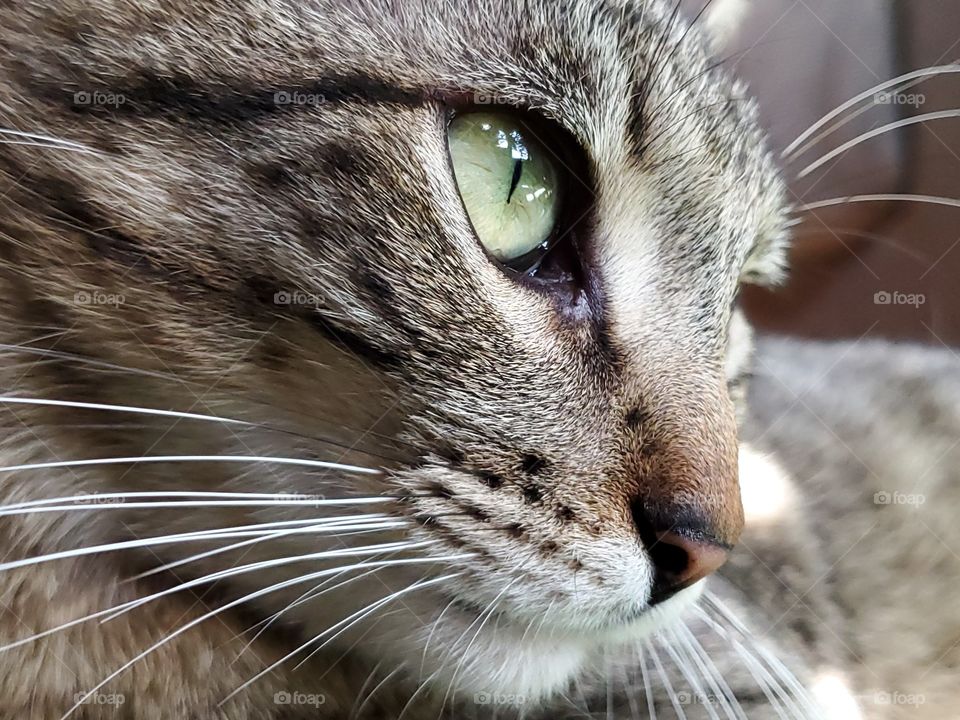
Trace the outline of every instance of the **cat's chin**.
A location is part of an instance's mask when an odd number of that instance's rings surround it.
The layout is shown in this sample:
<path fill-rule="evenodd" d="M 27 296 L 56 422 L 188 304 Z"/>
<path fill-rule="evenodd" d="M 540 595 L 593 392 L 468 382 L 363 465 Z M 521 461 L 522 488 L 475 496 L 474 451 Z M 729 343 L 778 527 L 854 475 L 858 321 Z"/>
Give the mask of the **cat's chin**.
<path fill-rule="evenodd" d="M 592 631 L 558 625 L 535 632 L 536 625 L 526 621 L 514 623 L 505 617 L 483 624 L 467 611 L 458 619 L 450 617 L 442 633 L 446 642 L 439 644 L 447 649 L 447 654 L 425 673 L 437 687 L 453 687 L 458 697 L 468 702 L 520 705 L 539 702 L 567 689 L 568 683 L 580 673 L 601 659 L 603 651 L 636 644 L 679 620 L 701 596 L 704 583 L 700 582 L 633 618 L 612 620 L 608 623 L 599 623 Z M 438 628 L 433 628 L 433 643 L 437 641 Z"/>

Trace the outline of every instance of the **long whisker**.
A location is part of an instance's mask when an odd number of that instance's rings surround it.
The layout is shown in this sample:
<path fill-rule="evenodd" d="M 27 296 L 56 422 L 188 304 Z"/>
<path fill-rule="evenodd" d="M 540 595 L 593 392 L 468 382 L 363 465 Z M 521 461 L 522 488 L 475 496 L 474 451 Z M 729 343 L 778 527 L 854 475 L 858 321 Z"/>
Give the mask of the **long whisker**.
<path fill-rule="evenodd" d="M 158 592 L 148 596 L 129 601 L 115 608 L 113 613 L 100 622 L 106 622 L 114 619 L 141 605 L 151 602 L 159 597 L 245 573 L 302 562 L 352 556 L 360 557 L 376 555 L 391 550 L 400 550 L 417 549 L 437 544 L 435 539 L 425 541 L 399 541 L 365 546 L 351 547 L 283 557 L 249 563 L 218 571 Z"/>
<path fill-rule="evenodd" d="M 310 499 L 296 500 L 279 499 L 269 500 L 228 500 L 211 502 L 205 501 L 150 502 L 84 504 L 76 504 L 57 506 L 47 506 L 6 511 L 0 511 L 0 516 L 19 515 L 53 512 L 80 511 L 105 511 L 127 509 L 163 509 L 197 507 L 276 507 L 281 506 L 304 507 L 314 507 L 334 505 L 355 505 L 378 504 L 386 502 L 396 502 L 397 498 L 375 497 L 367 498 L 324 500 L 314 500 Z"/>
<path fill-rule="evenodd" d="M 642 647 L 638 647 L 638 659 L 641 671 L 643 685 L 647 702 L 647 707 L 649 716 L 649 720 L 657 720 L 656 712 L 651 680 L 646 661 L 647 653 Z"/>
<path fill-rule="evenodd" d="M 340 621 L 321 633 L 315 636 L 258 673 L 229 694 L 217 705 L 220 706 L 255 682 L 316 642 L 339 628 L 339 632 L 332 635 L 322 644 L 312 651 L 311 655 L 317 652 L 336 637 L 380 608 L 396 599 L 413 591 L 425 587 L 438 584 L 460 576 L 463 573 L 454 573 L 427 580 L 420 581 L 375 602 L 370 604 Z"/>
<path fill-rule="evenodd" d="M 832 233 L 842 238 L 849 237 L 865 240 L 882 245 L 902 254 L 921 264 L 929 264 L 931 259 L 888 236 L 849 228 L 830 228 Z M 795 242 L 800 243 L 804 236 L 814 235 L 822 236 L 822 229 L 813 229 L 794 233 Z"/>
<path fill-rule="evenodd" d="M 254 424 L 246 421 L 219 416 L 142 407 L 75 401 L 70 401 L 35 398 L 23 398 L 12 396 L 0 396 L 0 403 L 64 407 L 81 409 L 104 410 L 196 420 L 246 426 L 254 426 Z"/>
<path fill-rule="evenodd" d="M 308 525 L 307 529 L 295 528 L 280 532 L 309 532 L 315 529 L 328 528 L 335 530 L 348 521 L 327 522 L 312 520 L 296 520 L 241 526 L 234 529 L 219 529 L 188 532 L 123 541 L 61 551 L 34 557 L 0 563 L 0 572 L 27 566 L 31 566 L 53 561 L 88 555 L 161 545 L 266 535 L 271 538 L 278 527 L 293 525 Z M 361 518 L 381 521 L 392 516 L 381 514 L 369 514 L 356 517 L 358 522 Z M 153 570 L 135 578 L 152 574 Z"/>
<path fill-rule="evenodd" d="M 353 535 L 407 527 L 411 527 L 409 523 L 399 520 L 389 520 L 377 522 L 366 521 L 335 524 L 313 525 L 303 528 L 285 529 L 267 533 L 258 533 L 256 537 L 222 547 L 213 549 L 153 568 L 135 576 L 128 581 L 133 581 L 172 570 L 172 569 L 210 557 L 233 551 L 245 547 L 294 535 L 325 534 L 334 534 L 339 537 L 349 534 Z"/>
<path fill-rule="evenodd" d="M 406 462 L 404 458 L 395 457 L 321 436 L 307 434 L 269 424 L 206 414 L 111 404 L 56 400 L 41 398 L 14 397 L 0 397 L 0 403 L 12 403 L 32 405 L 43 405 L 172 417 L 199 421 L 216 422 L 263 430 L 323 443 L 346 450 L 352 450 L 401 463 Z M 19 345 L 0 344 L 0 349 L 73 361 L 127 373 L 157 378 L 189 385 L 199 383 L 171 374 L 126 367 L 60 351 Z M 421 448 L 412 443 L 367 429 L 365 434 L 398 446 L 406 447 L 416 452 L 423 452 Z M 315 421 L 316 417 L 304 414 L 311 420 Z"/>
<path fill-rule="evenodd" d="M 42 141 L 89 152 L 94 152 L 91 148 L 76 142 L 45 135 L 4 128 L 0 128 L 0 135 L 8 135 Z"/>
<path fill-rule="evenodd" d="M 403 666 L 399 665 L 384 677 L 366 696 L 361 702 L 359 702 L 363 695 L 363 686 L 358 693 L 357 700 L 360 705 L 355 704 L 352 710 L 348 720 L 356 720 L 361 717 L 364 709 L 381 688 L 384 686 L 399 673 L 403 670 Z M 378 672 L 380 663 L 378 664 L 371 673 L 371 679 Z"/>
<path fill-rule="evenodd" d="M 760 664 L 743 646 L 739 641 L 731 636 L 724 627 L 714 620 L 704 609 L 697 607 L 696 612 L 707 625 L 722 638 L 727 641 L 738 655 L 746 668 L 757 683 L 770 705 L 775 711 L 781 720 L 787 720 L 784 709 L 764 677 L 765 672 Z M 761 673 L 757 674 L 759 669 Z"/>
<path fill-rule="evenodd" d="M 729 717 L 731 712 L 736 716 L 737 720 L 748 720 L 736 696 L 711 658 L 709 654 L 690 629 L 685 625 L 681 625 L 678 629 L 678 640 L 688 648 L 689 652 L 705 677 L 718 698 L 726 698 L 724 708 Z"/>
<path fill-rule="evenodd" d="M 179 585 L 178 587 L 159 592 L 147 597 L 134 600 L 86 615 L 13 642 L 0 646 L 0 653 L 57 633 L 86 622 L 110 616 L 134 603 L 143 604 L 143 600 L 150 601 L 185 588 Z M 315 572 L 273 585 L 264 590 L 271 592 L 285 588 L 295 584 L 358 569 L 365 569 L 373 567 L 385 567 L 395 565 L 403 565 L 432 562 L 433 558 L 403 558 L 394 560 L 376 561 L 365 561 L 345 566 Z M 470 555 L 462 555 L 454 559 L 467 559 Z"/>
<path fill-rule="evenodd" d="M 670 701 L 679 720 L 688 720 L 676 693 L 661 661 L 654 647 L 653 642 L 648 640 L 644 645 L 652 660 L 657 671 L 668 694 Z"/>
<path fill-rule="evenodd" d="M 23 146 L 34 147 L 86 154 L 99 154 L 89 149 L 85 149 L 54 143 L 25 140 L 0 140 L 0 145 Z"/>
<path fill-rule="evenodd" d="M 466 646 L 461 654 L 461 658 L 451 675 L 451 679 L 441 704 L 441 708 L 445 707 L 458 677 L 469 656 L 469 652 L 488 621 L 493 614 L 499 601 L 523 576 L 516 578 L 507 584 L 491 601 L 486 608 L 463 632 L 461 638 L 467 634 L 475 625 L 479 624 L 471 639 Z M 521 568 L 525 566 L 526 562 L 521 564 Z"/>
<path fill-rule="evenodd" d="M 374 475 L 383 475 L 382 470 L 324 461 L 266 456 L 216 455 L 166 455 L 168 456 L 121 457 L 35 463 L 0 467 L 0 473 L 28 470 L 123 464 L 163 463 L 186 462 L 225 462 L 270 463 L 333 470 L 338 470 L 355 474 Z"/>
<path fill-rule="evenodd" d="M 869 140 L 895 130 L 921 123 L 945 119 L 952 119 L 960 117 L 960 110 L 946 110 L 921 115 L 900 120 L 866 132 L 825 154 L 798 173 L 797 178 L 803 178 L 832 160 L 853 148 Z"/>
<path fill-rule="evenodd" d="M 433 682 L 442 672 L 443 668 L 439 668 L 428 677 L 422 681 L 414 692 L 410 696 L 397 716 L 395 720 L 402 720 L 410 708 L 414 706 L 414 702 L 422 693 L 428 689 Z M 441 713 L 442 716 L 442 708 Z"/>
<path fill-rule="evenodd" d="M 809 712 L 816 716 L 821 716 L 821 711 L 810 693 L 801 685 L 797 679 L 776 656 L 763 646 L 756 643 L 753 633 L 746 629 L 730 609 L 714 593 L 708 593 L 705 597 L 714 609 L 725 619 L 738 625 L 743 635 L 754 647 L 760 656 L 776 674 L 778 678 L 786 684 L 797 699 L 806 704 Z"/>
<path fill-rule="evenodd" d="M 941 66 L 934 66 L 907 73 L 891 80 L 883 82 L 845 102 L 821 118 L 784 149 L 782 157 L 786 158 L 793 154 L 795 150 L 811 136 L 835 118 L 850 108 L 865 100 L 874 96 L 883 91 L 902 83 L 918 78 L 960 72 L 960 65 L 952 64 Z"/>
<path fill-rule="evenodd" d="M 360 580 L 379 571 L 383 566 L 377 566 L 351 578 L 347 579 L 328 587 L 324 586 L 350 571 L 345 570 L 313 586 L 283 608 L 272 615 L 261 620 L 248 628 L 248 632 L 259 626 L 260 628 L 238 653 L 233 662 L 236 662 L 243 653 L 275 622 L 287 612 L 300 605 L 313 600 L 327 593 L 352 582 Z M 396 554 L 396 551 L 385 555 L 389 558 Z"/>
<path fill-rule="evenodd" d="M 249 594 L 208 612 L 182 626 L 134 657 L 112 673 L 90 690 L 77 699 L 73 706 L 62 716 L 60 720 L 65 720 L 78 708 L 100 689 L 112 680 L 120 675 L 141 659 L 199 624 L 228 610 L 255 599 L 289 586 L 321 577 L 324 573 L 339 572 L 344 568 L 338 568 L 333 571 L 320 571 L 301 576 L 272 585 Z M 464 559 L 463 555 L 440 558 L 416 559 L 422 562 L 436 562 L 444 560 L 455 560 Z M 391 561 L 397 563 L 402 561 Z"/>
<path fill-rule="evenodd" d="M 711 720 L 721 720 L 713 707 L 715 699 L 708 694 L 700 680 L 688 665 L 684 662 L 680 655 L 674 647 L 673 637 L 668 631 L 664 631 L 664 635 L 667 641 L 662 643 L 662 646 L 693 691 L 697 696 L 697 702 L 702 704 Z"/>
<path fill-rule="evenodd" d="M 733 624 L 744 638 L 755 648 L 760 659 L 753 653 L 749 653 L 761 671 L 770 678 L 772 686 L 794 715 L 799 717 L 816 718 L 822 717 L 822 711 L 809 693 L 779 659 L 767 649 L 757 643 L 753 635 L 719 598 L 711 593 L 706 593 L 705 598 L 724 620 Z M 759 660 L 764 660 L 769 668 L 775 673 L 778 679 L 772 678 Z M 784 683 L 792 694 L 791 698 L 787 698 Z M 800 705 L 806 706 L 803 715 L 799 710 Z M 749 652 L 744 648 L 744 652 Z"/>
<path fill-rule="evenodd" d="M 306 494 L 277 492 L 273 493 L 222 491 L 133 491 L 128 492 L 98 493 L 94 495 L 84 494 L 34 500 L 0 506 L 0 514 L 8 510 L 37 507 L 52 504 L 115 501 L 123 503 L 130 499 L 143 500 L 154 498 L 192 498 L 258 501 L 256 505 L 311 505 L 324 506 L 333 505 L 366 504 L 376 502 L 399 502 L 403 496 L 348 497 L 327 499 L 323 497 Z"/>
<path fill-rule="evenodd" d="M 908 194 L 872 194 L 870 195 L 859 195 L 833 198 L 800 205 L 796 208 L 796 212 L 806 212 L 851 203 L 876 202 L 914 202 L 960 208 L 960 200 L 950 198 L 926 195 Z"/>
<path fill-rule="evenodd" d="M 880 104 L 880 93 L 875 93 L 871 102 L 864 105 L 856 111 L 849 113 L 798 148 L 787 161 L 789 163 L 805 153 L 835 132 L 874 108 Z M 889 92 L 894 95 L 899 94 L 923 82 L 927 78 L 921 78 L 893 87 Z"/>

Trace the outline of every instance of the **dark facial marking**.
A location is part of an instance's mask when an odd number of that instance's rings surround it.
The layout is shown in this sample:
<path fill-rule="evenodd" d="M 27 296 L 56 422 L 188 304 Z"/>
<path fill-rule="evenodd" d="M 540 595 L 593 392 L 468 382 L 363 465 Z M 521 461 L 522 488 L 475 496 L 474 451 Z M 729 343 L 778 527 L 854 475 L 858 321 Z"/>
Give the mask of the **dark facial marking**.
<path fill-rule="evenodd" d="M 318 311 L 307 314 L 306 318 L 310 325 L 334 345 L 358 357 L 383 371 L 396 371 L 403 367 L 407 359 L 403 353 L 397 351 L 377 348 L 358 335 L 342 327 L 338 326 L 329 319 L 323 316 Z"/>
<path fill-rule="evenodd" d="M 318 106 L 347 102 L 385 104 L 420 105 L 429 95 L 423 88 L 404 89 L 374 77 L 360 74 L 324 77 L 308 83 L 298 82 L 283 86 L 265 87 L 239 83 L 234 79 L 206 78 L 202 81 L 185 75 L 160 76 L 145 70 L 135 82 L 115 89 L 116 94 L 125 98 L 125 103 L 116 106 L 75 104 L 73 92 L 65 93 L 61 87 L 36 87 L 36 93 L 68 105 L 74 113 L 113 115 L 161 116 L 180 121 L 190 119 L 230 126 L 240 126 L 275 114 L 315 111 Z M 297 96 L 310 99 L 302 103 L 289 100 Z"/>
<path fill-rule="evenodd" d="M 525 529 L 521 524 L 517 523 L 513 523 L 505 527 L 506 532 L 512 537 L 518 539 L 523 537 L 528 533 Z"/>
<path fill-rule="evenodd" d="M 545 557 L 555 554 L 559 550 L 559 546 L 556 542 L 552 541 L 547 541 L 538 545 L 538 549 L 541 555 Z"/>
<path fill-rule="evenodd" d="M 503 479 L 496 474 L 483 472 L 479 475 L 481 480 L 489 489 L 498 489 L 502 487 L 504 483 Z"/>
<path fill-rule="evenodd" d="M 524 500 L 527 504 L 532 504 L 540 502 L 542 499 L 542 492 L 536 485 L 527 485 L 523 487 L 522 492 Z"/>
<path fill-rule="evenodd" d="M 543 457 L 532 453 L 524 454 L 521 460 L 521 467 L 524 473 L 532 475 L 537 473 L 544 469 L 547 464 L 547 460 Z"/>
<path fill-rule="evenodd" d="M 624 424 L 629 428 L 635 430 L 640 429 L 649 422 L 649 416 L 648 412 L 639 406 L 637 406 L 629 411 L 625 417 Z"/>

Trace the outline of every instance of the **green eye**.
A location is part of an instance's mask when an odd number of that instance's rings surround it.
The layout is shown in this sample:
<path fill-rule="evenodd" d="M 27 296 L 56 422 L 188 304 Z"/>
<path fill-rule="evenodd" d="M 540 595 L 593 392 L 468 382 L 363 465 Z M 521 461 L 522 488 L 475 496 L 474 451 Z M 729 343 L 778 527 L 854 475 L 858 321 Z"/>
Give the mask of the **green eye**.
<path fill-rule="evenodd" d="M 456 182 L 471 222 L 482 244 L 497 259 L 515 269 L 526 271 L 537 265 L 538 258 L 546 249 L 557 222 L 561 199 L 561 177 L 552 155 L 533 135 L 519 119 L 508 114 L 479 112 L 456 116 L 449 126 L 448 141 Z"/>

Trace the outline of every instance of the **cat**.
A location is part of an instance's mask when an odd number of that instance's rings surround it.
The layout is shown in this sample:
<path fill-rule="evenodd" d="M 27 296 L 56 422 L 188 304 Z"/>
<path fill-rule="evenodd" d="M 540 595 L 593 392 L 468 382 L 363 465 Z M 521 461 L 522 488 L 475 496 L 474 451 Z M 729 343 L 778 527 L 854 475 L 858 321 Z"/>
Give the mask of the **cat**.
<path fill-rule="evenodd" d="M 812 718 L 950 717 L 951 634 L 951 559 L 912 523 L 917 543 L 891 550 L 912 508 L 873 493 L 902 493 L 893 444 L 869 433 L 894 356 L 886 347 L 851 350 L 762 346 L 752 371 L 750 330 L 736 306 L 738 286 L 781 280 L 793 214 L 745 89 L 708 53 L 703 16 L 687 21 L 667 2 L 497 0 L 486 3 L 257 0 L 133 3 L 122 0 L 13 1 L 0 9 L 0 253 L 3 414 L 0 718 L 557 718 L 561 717 Z M 911 429 L 907 407 L 884 409 L 903 444 L 931 442 L 949 458 L 956 387 L 927 398 L 925 426 Z M 789 394 L 830 372 L 857 376 L 848 393 L 803 401 L 849 431 L 832 438 Z M 904 350 L 903 383 L 919 391 L 930 377 L 958 377 L 949 354 Z M 948 476 L 930 479 L 923 519 L 951 542 L 950 523 L 936 515 L 955 491 Z M 909 573 L 914 552 L 936 564 L 944 582 L 927 587 Z M 883 481 L 851 465 L 844 449 L 867 456 Z M 845 549 L 875 517 L 878 542 Z M 870 693 L 908 693 L 914 703 L 870 703 Z"/>

